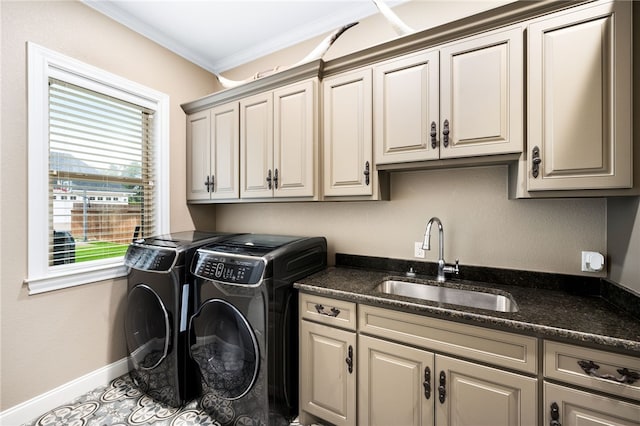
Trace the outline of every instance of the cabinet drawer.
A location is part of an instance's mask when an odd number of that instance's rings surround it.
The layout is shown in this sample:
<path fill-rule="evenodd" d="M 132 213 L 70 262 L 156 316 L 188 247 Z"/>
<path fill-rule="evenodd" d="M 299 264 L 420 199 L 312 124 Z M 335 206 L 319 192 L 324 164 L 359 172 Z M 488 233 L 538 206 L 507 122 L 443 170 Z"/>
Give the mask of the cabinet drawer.
<path fill-rule="evenodd" d="M 626 368 L 631 372 L 640 375 L 640 357 L 628 356 L 609 352 L 550 341 L 544 341 L 544 373 L 545 377 L 584 387 L 590 389 L 597 390 L 632 399 L 640 400 L 640 378 L 633 383 L 620 383 L 614 379 L 622 378 L 623 374 L 619 370 Z M 579 364 L 585 365 L 586 371 Z M 588 366 L 589 361 L 594 364 Z"/>
<path fill-rule="evenodd" d="M 537 342 L 536 338 L 437 319 L 424 316 L 369 306 L 361 305 L 359 309 L 359 323 L 361 332 L 402 342 L 436 351 L 440 351 L 455 355 L 533 374 L 537 373 Z"/>
<path fill-rule="evenodd" d="M 356 330 L 356 304 L 352 303 L 319 296 L 301 293 L 299 298 L 300 308 L 300 317 L 306 319 L 320 323 L 351 330 Z"/>

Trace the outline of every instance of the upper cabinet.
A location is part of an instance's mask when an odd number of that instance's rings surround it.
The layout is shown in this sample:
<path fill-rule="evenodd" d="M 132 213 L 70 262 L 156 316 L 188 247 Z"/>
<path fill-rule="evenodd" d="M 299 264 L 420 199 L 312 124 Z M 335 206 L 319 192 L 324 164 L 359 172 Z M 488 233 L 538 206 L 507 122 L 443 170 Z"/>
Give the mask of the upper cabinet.
<path fill-rule="evenodd" d="M 187 200 L 191 201 L 204 200 L 233 200 L 239 198 L 239 149 L 238 102 L 233 102 L 192 114 L 187 117 Z"/>
<path fill-rule="evenodd" d="M 312 198 L 317 195 L 316 173 L 318 158 L 317 79 L 312 79 L 265 93 L 260 93 L 240 101 L 240 144 L 241 160 L 240 164 L 241 198 L 246 199 L 303 197 Z"/>
<path fill-rule="evenodd" d="M 324 130 L 323 134 L 324 152 L 324 196 L 361 196 L 374 197 L 377 193 L 377 180 L 373 158 L 372 121 L 372 76 L 370 67 L 327 78 L 323 81 L 323 116 Z"/>
<path fill-rule="evenodd" d="M 522 152 L 524 135 L 523 124 L 523 65 L 523 26 L 518 25 L 511 27 L 486 33 L 445 45 L 441 48 L 440 75 L 440 158 L 450 158 Z"/>
<path fill-rule="evenodd" d="M 523 26 L 516 25 L 443 45 L 439 48 L 390 60 L 374 67 L 374 134 L 377 164 L 386 164 L 523 152 Z"/>
<path fill-rule="evenodd" d="M 389 199 L 389 172 L 394 170 L 501 164 L 509 164 L 509 196 L 517 198 L 640 195 L 640 146 L 633 150 L 633 78 L 634 74 L 632 41 L 633 27 L 632 2 L 599 0 L 570 2 L 512 2 L 494 10 L 387 42 L 325 63 L 321 59 L 281 71 L 182 105 L 187 115 L 187 198 L 191 202 L 382 200 Z"/>
<path fill-rule="evenodd" d="M 631 188 L 633 184 L 632 95 L 632 2 L 621 1 L 583 7 L 547 16 L 530 23 L 528 34 L 528 119 L 527 190 L 532 191 Z"/>
<path fill-rule="evenodd" d="M 439 95 L 439 50 L 431 50 L 386 61 L 374 67 L 374 132 L 376 163 L 381 164 L 439 159 L 437 131 L 440 116 Z"/>

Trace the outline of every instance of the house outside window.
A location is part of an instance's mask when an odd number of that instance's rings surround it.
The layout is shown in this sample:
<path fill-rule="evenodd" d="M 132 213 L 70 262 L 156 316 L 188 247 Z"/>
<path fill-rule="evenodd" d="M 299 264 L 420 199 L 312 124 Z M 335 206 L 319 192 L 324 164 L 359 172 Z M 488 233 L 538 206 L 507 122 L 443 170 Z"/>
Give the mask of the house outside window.
<path fill-rule="evenodd" d="M 28 47 L 29 71 L 29 259 L 27 283 L 32 294 L 123 276 L 127 273 L 122 259 L 135 231 L 142 237 L 168 232 L 168 96 L 29 42 Z"/>

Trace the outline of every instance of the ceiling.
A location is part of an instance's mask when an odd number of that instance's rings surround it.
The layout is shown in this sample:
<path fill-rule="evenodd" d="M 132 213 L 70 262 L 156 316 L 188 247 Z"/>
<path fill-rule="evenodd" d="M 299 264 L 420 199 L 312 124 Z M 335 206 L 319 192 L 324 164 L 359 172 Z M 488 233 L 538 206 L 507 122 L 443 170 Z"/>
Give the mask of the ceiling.
<path fill-rule="evenodd" d="M 148 0 L 82 0 L 89 6 L 211 72 L 220 73 L 296 43 L 327 33 L 343 25 L 360 20 L 378 12 L 372 0 Z M 387 6 L 393 6 L 408 0 L 387 0 Z"/>

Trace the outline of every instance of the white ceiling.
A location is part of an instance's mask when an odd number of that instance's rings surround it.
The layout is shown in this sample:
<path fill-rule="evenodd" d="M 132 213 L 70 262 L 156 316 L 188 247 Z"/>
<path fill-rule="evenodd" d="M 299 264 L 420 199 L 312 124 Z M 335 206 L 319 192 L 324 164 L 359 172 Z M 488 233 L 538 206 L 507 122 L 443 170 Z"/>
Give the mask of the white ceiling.
<path fill-rule="evenodd" d="M 219 73 L 294 44 L 331 31 L 346 24 L 360 20 L 378 12 L 372 0 L 152 0 L 83 0 L 84 3 L 196 64 L 212 72 Z M 388 0 L 386 5 L 393 6 L 408 0 Z"/>

